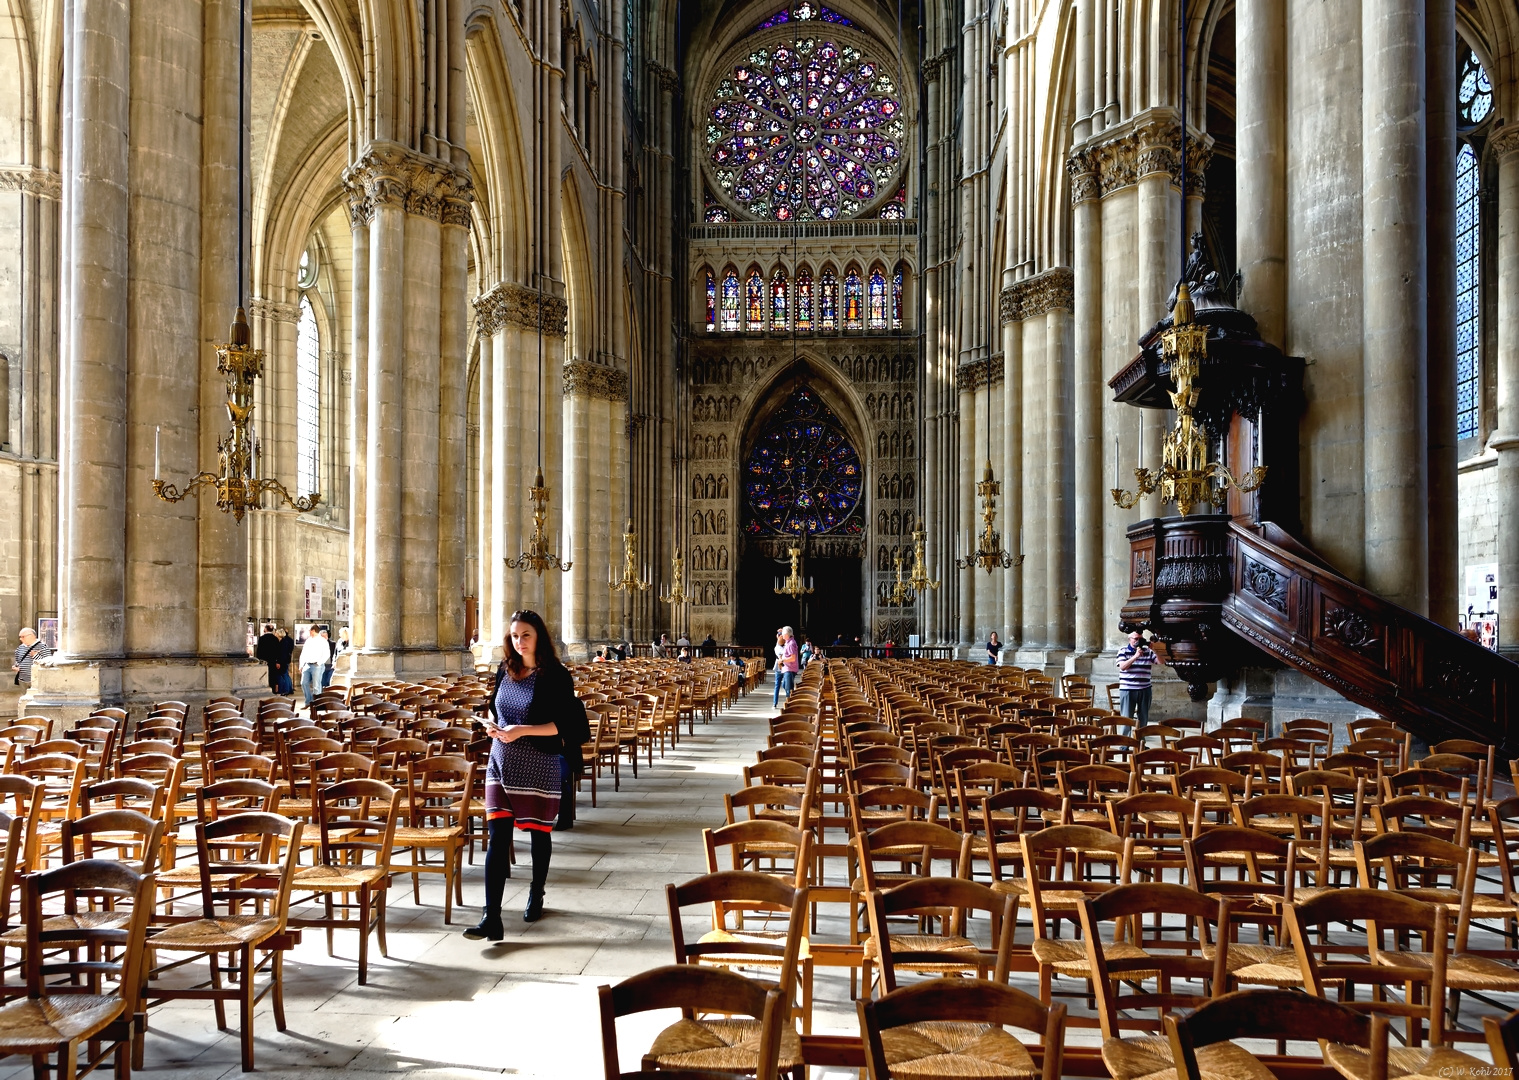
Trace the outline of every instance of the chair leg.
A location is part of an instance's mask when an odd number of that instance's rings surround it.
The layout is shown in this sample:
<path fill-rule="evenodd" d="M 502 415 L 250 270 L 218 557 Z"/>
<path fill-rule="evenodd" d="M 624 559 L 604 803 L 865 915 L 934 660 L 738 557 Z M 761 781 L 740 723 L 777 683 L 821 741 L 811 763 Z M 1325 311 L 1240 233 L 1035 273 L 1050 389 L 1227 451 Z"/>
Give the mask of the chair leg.
<path fill-rule="evenodd" d="M 214 990 L 221 990 L 223 986 L 221 972 L 218 966 L 219 953 L 211 952 L 207 956 L 211 971 L 210 982 Z M 213 998 L 214 1008 L 218 1029 L 225 1031 L 227 1027 L 224 999 L 220 996 Z"/>
<path fill-rule="evenodd" d="M 76 1080 L 77 1074 L 78 1046 L 76 1042 L 71 1041 L 64 1044 L 58 1051 L 58 1063 L 56 1069 L 56 1080 Z"/>
<path fill-rule="evenodd" d="M 253 972 L 254 966 L 252 946 L 243 946 L 239 951 L 240 970 L 239 1001 L 241 1054 L 243 1071 L 248 1072 L 254 1070 L 253 1018 L 255 999 Z"/>
<path fill-rule="evenodd" d="M 284 950 L 276 950 L 272 955 L 270 970 L 272 982 L 271 987 L 271 1002 L 277 1030 L 283 1032 L 287 1030 L 287 1026 L 284 1008 L 283 989 L 283 972 Z"/>
<path fill-rule="evenodd" d="M 360 936 L 358 966 L 358 982 L 361 986 L 367 983 L 368 944 L 371 925 L 371 898 L 369 886 L 365 885 L 360 889 L 359 896 L 360 917 L 359 922 Z"/>
<path fill-rule="evenodd" d="M 331 893 L 324 894 L 325 918 L 329 925 L 326 928 L 327 947 L 329 957 L 335 956 L 335 928 L 332 924 L 333 920 L 333 897 Z"/>
<path fill-rule="evenodd" d="M 377 932 L 377 939 L 381 955 L 388 958 L 388 949 L 386 937 L 386 917 L 388 893 L 388 888 L 380 893 L 378 897 Z"/>

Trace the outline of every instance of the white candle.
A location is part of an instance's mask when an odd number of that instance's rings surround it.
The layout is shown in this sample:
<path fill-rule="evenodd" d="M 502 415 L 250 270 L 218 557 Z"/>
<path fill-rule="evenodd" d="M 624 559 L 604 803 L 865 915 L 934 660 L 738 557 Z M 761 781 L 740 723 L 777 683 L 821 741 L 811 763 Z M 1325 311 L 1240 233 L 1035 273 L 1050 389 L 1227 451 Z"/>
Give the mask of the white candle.
<path fill-rule="evenodd" d="M 1264 409 L 1263 406 L 1258 410 L 1256 437 L 1256 452 L 1257 460 L 1256 464 L 1259 466 L 1264 464 Z"/>
<path fill-rule="evenodd" d="M 1119 461 L 1119 439 L 1115 435 L 1114 444 L 1114 471 L 1113 478 L 1115 488 L 1120 487 L 1120 479 L 1119 472 L 1120 468 Z"/>
<path fill-rule="evenodd" d="M 160 462 L 160 443 L 161 429 L 155 425 L 154 476 L 154 480 L 161 479 Z"/>
<path fill-rule="evenodd" d="M 1018 554 L 1022 555 L 1023 549 L 1023 531 L 1020 526 L 1018 537 Z"/>
<path fill-rule="evenodd" d="M 1141 411 L 1138 440 L 1138 450 L 1137 463 L 1139 467 L 1143 467 L 1144 457 L 1144 415 Z"/>

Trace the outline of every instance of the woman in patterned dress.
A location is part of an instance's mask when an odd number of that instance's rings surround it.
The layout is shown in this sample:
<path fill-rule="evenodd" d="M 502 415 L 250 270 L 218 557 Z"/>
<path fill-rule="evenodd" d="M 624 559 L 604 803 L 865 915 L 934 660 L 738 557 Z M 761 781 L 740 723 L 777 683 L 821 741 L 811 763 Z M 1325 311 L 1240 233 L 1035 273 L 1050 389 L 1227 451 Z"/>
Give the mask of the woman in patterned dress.
<path fill-rule="evenodd" d="M 494 742 L 487 769 L 485 810 L 490 839 L 485 862 L 486 900 L 481 923 L 463 933 L 468 939 L 498 941 L 504 936 L 500 909 L 507 879 L 510 875 L 509 841 L 513 826 L 530 835 L 532 878 L 523 920 L 531 923 L 542 917 L 545 885 L 551 857 L 551 832 L 558 814 L 564 763 L 558 721 L 569 715 L 575 704 L 573 678 L 556 655 L 551 635 L 538 613 L 525 610 L 512 613 L 505 649 L 507 656 L 497 673 L 492 716 L 486 727 Z"/>

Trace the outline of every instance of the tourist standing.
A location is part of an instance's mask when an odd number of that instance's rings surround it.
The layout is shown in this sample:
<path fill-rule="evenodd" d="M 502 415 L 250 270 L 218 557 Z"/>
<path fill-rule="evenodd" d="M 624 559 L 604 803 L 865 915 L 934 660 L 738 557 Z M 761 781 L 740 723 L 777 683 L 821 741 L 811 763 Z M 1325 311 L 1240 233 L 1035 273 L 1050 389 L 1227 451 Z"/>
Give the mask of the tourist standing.
<path fill-rule="evenodd" d="M 1126 716 L 1136 719 L 1139 727 L 1147 725 L 1152 695 L 1152 668 L 1157 659 L 1156 654 L 1143 639 L 1140 633 L 1136 631 L 1128 635 L 1128 644 L 1117 652 L 1117 667 L 1120 674 L 1120 711 Z"/>
<path fill-rule="evenodd" d="M 279 639 L 275 633 L 275 624 L 266 622 L 263 627 L 263 632 L 256 643 L 255 658 L 265 663 L 267 668 L 267 681 L 272 693 L 280 693 Z"/>
<path fill-rule="evenodd" d="M 493 740 L 486 776 L 486 816 L 489 839 L 485 863 L 486 895 L 481 923 L 463 933 L 468 939 L 498 941 L 505 935 L 500 912 L 506 881 L 510 875 L 509 846 L 512 826 L 530 834 L 532 877 L 523 920 L 531 923 L 541 918 L 552 849 L 551 833 L 560 812 L 567 740 L 561 737 L 560 723 L 571 720 L 578 705 L 572 677 L 557 656 L 550 633 L 538 613 L 524 610 L 512 613 L 506 643 L 506 658 L 498 669 L 487 731 Z M 572 751 L 579 754 L 579 742 Z"/>
<path fill-rule="evenodd" d="M 313 626 L 308 631 L 300 656 L 301 682 L 305 705 L 309 708 L 315 695 L 319 692 L 322 672 L 331 657 L 330 645 L 317 627 Z"/>
<path fill-rule="evenodd" d="M 776 633 L 776 640 L 773 649 L 775 658 L 773 694 L 773 707 L 778 707 L 779 699 L 783 681 L 782 657 L 784 652 L 784 639 L 783 630 L 778 629 Z"/>
<path fill-rule="evenodd" d="M 999 658 L 1002 647 L 999 637 L 996 631 L 992 631 L 989 636 L 989 639 L 986 645 L 987 657 L 987 664 L 990 666 L 995 666 L 999 664 Z"/>
<path fill-rule="evenodd" d="M 23 627 L 18 634 L 19 644 L 15 651 L 12 669 L 14 673 L 14 684 L 28 689 L 32 680 L 32 668 L 34 663 L 49 656 L 50 652 L 46 644 L 39 639 L 34 629 L 30 627 Z"/>
<path fill-rule="evenodd" d="M 787 626 L 782 628 L 782 650 L 778 664 L 783 682 L 783 689 L 788 700 L 794 691 L 797 675 L 800 670 L 800 649 L 792 627 Z"/>
<path fill-rule="evenodd" d="M 278 627 L 275 632 L 277 640 L 277 649 L 278 685 L 276 689 L 277 694 L 288 696 L 293 695 L 293 685 L 290 666 L 294 656 L 295 640 L 284 627 Z"/>

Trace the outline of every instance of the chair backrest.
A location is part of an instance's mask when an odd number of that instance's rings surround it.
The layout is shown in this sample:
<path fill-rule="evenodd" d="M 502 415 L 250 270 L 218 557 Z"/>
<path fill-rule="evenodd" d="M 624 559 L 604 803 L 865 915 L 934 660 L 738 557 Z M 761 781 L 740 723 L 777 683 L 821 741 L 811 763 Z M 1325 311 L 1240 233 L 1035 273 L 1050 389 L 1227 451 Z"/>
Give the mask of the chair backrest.
<path fill-rule="evenodd" d="M 779 990 L 769 990 L 737 973 L 714 967 L 682 964 L 656 968 L 630 977 L 615 986 L 602 985 L 598 990 L 605 1080 L 618 1080 L 621 1076 L 616 1028 L 616 1019 L 646 1011 L 678 1008 L 688 1020 L 698 1012 L 716 1012 L 748 1016 L 760 1020 L 760 1033 L 757 1043 L 757 1077 L 776 1076 L 784 1008 L 789 1010 L 789 1002 L 783 1004 Z"/>
<path fill-rule="evenodd" d="M 1510 1076 L 1514 1075 L 1514 1071 L 1519 1062 L 1519 1009 L 1502 1017 L 1484 1017 L 1483 1021 L 1485 1037 L 1494 1065 L 1501 1069 L 1507 1070 Z"/>
<path fill-rule="evenodd" d="M 245 812 L 196 823 L 196 837 L 204 918 L 213 919 L 230 912 L 246 913 L 250 904 L 262 914 L 277 920 L 279 931 L 284 928 L 294 870 L 300 848 L 303 823 L 270 813 Z"/>
<path fill-rule="evenodd" d="M 754 785 L 724 795 L 727 823 L 732 824 L 740 820 L 756 819 L 763 816 L 771 820 L 781 820 L 781 815 L 788 819 L 787 824 L 805 828 L 810 810 L 812 792 L 810 787 L 802 789 L 777 785 Z M 742 818 L 738 811 L 744 811 Z"/>
<path fill-rule="evenodd" d="M 389 862 L 399 814 L 400 790 L 385 782 L 364 777 L 342 780 L 317 788 L 314 813 L 320 832 L 320 858 L 323 865 L 331 867 L 385 867 Z"/>
<path fill-rule="evenodd" d="M 140 873 L 151 874 L 157 870 L 164 827 L 162 822 L 140 811 L 129 809 L 106 809 L 71 820 L 65 820 L 61 826 L 62 862 L 69 863 L 82 859 L 111 858 L 131 866 Z"/>
<path fill-rule="evenodd" d="M 951 862 L 950 876 L 964 874 L 972 841 L 970 836 L 958 834 L 948 827 L 930 822 L 909 820 L 892 822 L 858 834 L 855 838 L 860 865 L 859 871 L 866 891 L 876 888 L 876 860 L 916 865 L 916 874 L 926 877 L 931 875 L 933 861 L 942 860 Z"/>
<path fill-rule="evenodd" d="M 1037 832 L 1024 832 L 1020 838 L 1025 868 L 1029 900 L 1036 936 L 1045 937 L 1045 920 L 1079 919 L 1075 912 L 1047 907 L 1043 895 L 1046 889 L 1095 895 L 1127 882 L 1133 859 L 1135 840 L 1122 838 L 1106 830 L 1084 825 L 1055 825 Z M 1097 881 L 1085 878 L 1084 869 L 1094 863 L 1117 864 L 1111 881 Z"/>
<path fill-rule="evenodd" d="M 794 991 L 801 946 L 806 933 L 807 887 L 796 888 L 770 874 L 729 869 L 706 874 L 679 885 L 667 884 L 666 895 L 676 964 L 700 963 L 704 957 L 747 956 L 774 957 L 779 965 L 779 983 L 784 1000 L 790 1003 Z M 726 918 L 730 911 L 769 913 L 786 917 L 786 934 L 778 941 L 739 937 Z M 695 942 L 686 942 L 681 910 L 702 905 L 712 905 L 714 932 Z"/>
<path fill-rule="evenodd" d="M 1370 1051 L 1370 1067 L 1361 1080 L 1387 1080 L 1387 1024 L 1383 1018 L 1366 1016 L 1345 1005 L 1287 990 L 1259 989 L 1234 992 L 1209 1001 L 1187 1015 L 1167 1014 L 1164 1021 L 1178 1080 L 1203 1080 L 1196 1050 L 1237 1038 L 1309 1040 L 1317 1036 L 1321 1043 L 1335 1043 L 1364 1047 Z M 1248 1056 L 1248 1052 L 1237 1048 L 1239 1054 Z"/>
<path fill-rule="evenodd" d="M 779 821 L 756 819 L 740 821 L 714 829 L 704 829 L 702 835 L 709 873 L 720 871 L 718 850 L 728 848 L 733 870 L 743 870 L 746 864 L 761 857 L 773 860 L 791 858 L 790 876 L 794 887 L 800 888 L 808 883 L 811 830 L 791 826 Z"/>
<path fill-rule="evenodd" d="M 967 916 L 974 910 L 990 915 L 992 948 L 989 952 L 978 951 L 976 962 L 993 970 L 993 982 L 1005 984 L 1010 963 L 1015 920 L 1015 897 L 999 894 L 986 885 L 958 878 L 937 877 L 909 881 L 889 889 L 870 891 L 868 900 L 870 923 L 886 991 L 896 990 L 898 966 L 958 964 L 966 957 L 960 951 L 949 957 L 943 950 L 898 948 L 892 941 L 888 919 L 910 915 L 930 924 L 935 917 L 944 919 L 946 935 L 967 937 Z"/>
<path fill-rule="evenodd" d="M 856 1006 L 871 1080 L 891 1080 L 893 1074 L 886 1050 L 884 1033 L 899 1028 L 923 1024 L 987 1025 L 1013 1027 L 1038 1034 L 1043 1054 L 1040 1080 L 1057 1080 L 1062 1076 L 1066 1007 L 1062 1002 L 1047 1006 L 1023 990 L 986 980 L 934 979 L 896 990 L 877 1000 L 861 1000 Z"/>
<path fill-rule="evenodd" d="M 433 757 L 413 759 L 407 762 L 407 822 L 413 827 L 425 827 L 429 820 L 461 825 L 471 795 L 476 764 L 468 758 L 458 755 L 438 755 Z"/>
<path fill-rule="evenodd" d="M 27 876 L 22 885 L 22 914 L 26 927 L 25 969 L 27 998 L 34 1000 L 68 994 L 102 994 L 105 984 L 113 982 L 124 1003 L 120 1015 L 131 1017 L 138 1011 L 146 931 L 153 906 L 154 876 L 112 860 L 86 859 Z M 66 928 L 48 929 L 43 915 L 44 904 L 55 905 L 61 897 L 63 912 L 72 916 L 89 909 L 118 909 L 127 904 L 130 914 L 124 925 L 116 920 L 70 919 Z M 56 1011 L 66 1013 L 67 1005 L 58 1005 Z"/>

